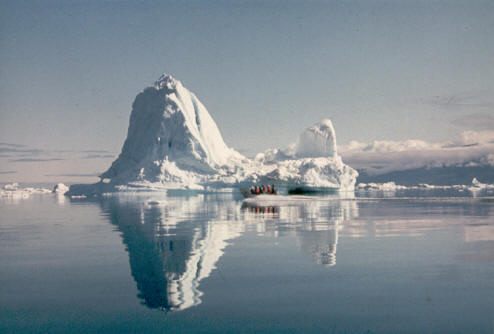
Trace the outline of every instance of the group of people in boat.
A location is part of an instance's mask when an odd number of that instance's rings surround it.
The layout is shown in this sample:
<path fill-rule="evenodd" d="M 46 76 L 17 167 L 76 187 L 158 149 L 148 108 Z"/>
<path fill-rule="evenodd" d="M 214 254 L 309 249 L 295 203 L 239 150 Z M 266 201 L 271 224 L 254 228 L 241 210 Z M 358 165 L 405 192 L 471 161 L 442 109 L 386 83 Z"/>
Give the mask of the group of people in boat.
<path fill-rule="evenodd" d="M 277 191 L 274 184 L 266 186 L 265 185 L 257 186 L 251 186 L 250 189 L 251 194 L 257 195 L 262 194 L 277 194 Z"/>

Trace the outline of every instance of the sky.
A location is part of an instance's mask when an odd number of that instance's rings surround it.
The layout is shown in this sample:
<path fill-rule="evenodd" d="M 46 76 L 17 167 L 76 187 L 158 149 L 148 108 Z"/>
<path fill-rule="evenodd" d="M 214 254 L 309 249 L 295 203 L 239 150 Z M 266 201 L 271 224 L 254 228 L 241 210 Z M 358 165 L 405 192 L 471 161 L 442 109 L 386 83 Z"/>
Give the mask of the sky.
<path fill-rule="evenodd" d="M 376 141 L 402 143 L 419 140 L 433 147 L 461 143 L 469 136 L 490 144 L 494 137 L 494 1 L 103 1 L 3 1 L 0 5 L 0 181 L 53 182 L 94 181 L 97 174 L 105 170 L 119 153 L 125 139 L 133 100 L 138 93 L 164 73 L 170 73 L 198 96 L 216 122 L 227 144 L 248 156 L 272 147 L 286 147 L 306 128 L 324 118 L 332 119 L 342 151 L 365 147 Z"/>

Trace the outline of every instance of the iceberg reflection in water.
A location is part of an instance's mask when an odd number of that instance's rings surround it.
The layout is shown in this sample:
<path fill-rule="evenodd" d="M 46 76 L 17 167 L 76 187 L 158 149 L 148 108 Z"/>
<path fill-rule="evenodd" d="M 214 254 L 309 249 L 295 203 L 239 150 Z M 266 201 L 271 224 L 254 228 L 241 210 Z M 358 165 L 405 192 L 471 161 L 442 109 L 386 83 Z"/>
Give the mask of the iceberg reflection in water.
<path fill-rule="evenodd" d="M 280 206 L 264 206 L 258 203 L 244 203 L 242 206 L 245 220 L 258 220 L 258 231 L 263 231 L 273 236 L 293 234 L 298 240 L 301 251 L 312 256 L 317 264 L 328 266 L 332 266 L 336 264 L 336 252 L 339 232 L 344 226 L 344 221 L 358 217 L 358 208 L 356 202 L 352 201 L 343 201 L 333 198 L 315 198 L 299 201 L 282 201 L 277 204 Z M 275 220 L 266 220 L 264 215 L 273 212 Z"/>
<path fill-rule="evenodd" d="M 314 258 L 315 263 L 327 266 L 335 266 L 338 234 L 343 225 L 344 220 L 353 218 L 358 215 L 357 203 L 350 201 L 307 201 L 266 206 L 232 201 L 230 196 L 226 201 L 219 200 L 218 196 L 166 197 L 155 199 L 145 196 L 117 195 L 101 201 L 103 211 L 120 232 L 129 255 L 131 272 L 139 291 L 139 297 L 147 307 L 169 311 L 178 311 L 200 304 L 202 292 L 198 289 L 201 281 L 210 275 L 231 240 L 239 237 L 245 232 L 252 232 L 273 237 L 294 235 L 297 239 L 300 249 Z"/>
<path fill-rule="evenodd" d="M 34 195 L 13 204 L 9 198 L 0 198 L 0 282 L 0 333 L 71 332 L 91 332 L 214 333 L 254 331 L 258 333 L 288 332 L 319 333 L 491 333 L 494 295 L 494 197 L 367 198 L 306 198 L 280 197 L 269 201 L 242 201 L 233 194 L 200 195 L 187 197 L 150 193 L 137 195 L 119 194 L 98 199 L 65 198 L 64 203 L 55 195 Z"/>

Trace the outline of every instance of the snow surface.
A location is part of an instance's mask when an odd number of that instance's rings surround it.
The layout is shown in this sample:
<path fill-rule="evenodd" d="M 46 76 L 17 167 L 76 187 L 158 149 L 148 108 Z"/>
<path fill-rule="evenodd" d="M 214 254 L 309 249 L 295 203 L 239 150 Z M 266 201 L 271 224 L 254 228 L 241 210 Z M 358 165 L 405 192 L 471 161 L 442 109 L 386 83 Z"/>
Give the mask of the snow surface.
<path fill-rule="evenodd" d="M 296 143 L 284 150 L 276 149 L 259 154 L 255 159 L 248 159 L 226 145 L 216 124 L 206 109 L 196 96 L 170 75 L 162 75 L 158 81 L 138 94 L 133 104 L 127 137 L 119 156 L 101 176 L 101 182 L 93 185 L 74 185 L 70 187 L 68 195 L 99 194 L 106 192 L 142 189 L 187 189 L 208 190 L 237 187 L 258 183 L 276 183 L 280 185 L 331 188 L 342 190 L 353 190 L 358 172 L 344 164 L 337 153 L 335 132 L 331 120 L 324 120 L 315 124 L 303 132 Z"/>

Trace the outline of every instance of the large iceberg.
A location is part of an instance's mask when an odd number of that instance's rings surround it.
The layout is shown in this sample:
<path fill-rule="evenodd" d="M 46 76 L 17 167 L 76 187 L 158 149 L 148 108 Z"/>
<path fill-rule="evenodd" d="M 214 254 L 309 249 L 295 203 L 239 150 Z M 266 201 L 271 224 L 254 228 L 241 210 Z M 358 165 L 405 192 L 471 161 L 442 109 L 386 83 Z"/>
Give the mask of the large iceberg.
<path fill-rule="evenodd" d="M 108 170 L 101 174 L 99 183 L 91 185 L 72 185 L 68 195 L 92 194 L 137 188 L 186 189 L 195 189 L 208 190 L 239 187 L 262 182 L 276 183 L 281 186 L 323 188 L 343 190 L 353 190 L 357 175 L 356 171 L 342 162 L 341 157 L 337 154 L 335 133 L 331 120 L 324 120 L 305 130 L 299 137 L 297 142 L 286 149 L 272 149 L 257 155 L 255 159 L 249 159 L 226 145 L 216 124 L 204 106 L 195 95 L 184 87 L 181 82 L 168 75 L 163 74 L 155 83 L 138 94 L 132 107 L 127 137 L 120 154 Z"/>
<path fill-rule="evenodd" d="M 146 182 L 161 184 L 169 188 L 197 187 L 208 182 L 219 181 L 218 174 L 226 176 L 235 174 L 235 166 L 239 166 L 247 162 L 243 156 L 225 144 L 216 124 L 204 106 L 193 93 L 184 88 L 180 81 L 176 80 L 171 75 L 163 75 L 155 84 L 138 94 L 133 104 L 128 133 L 121 153 L 108 170 L 102 174 L 101 178 L 110 180 L 114 184 L 121 185 Z"/>

